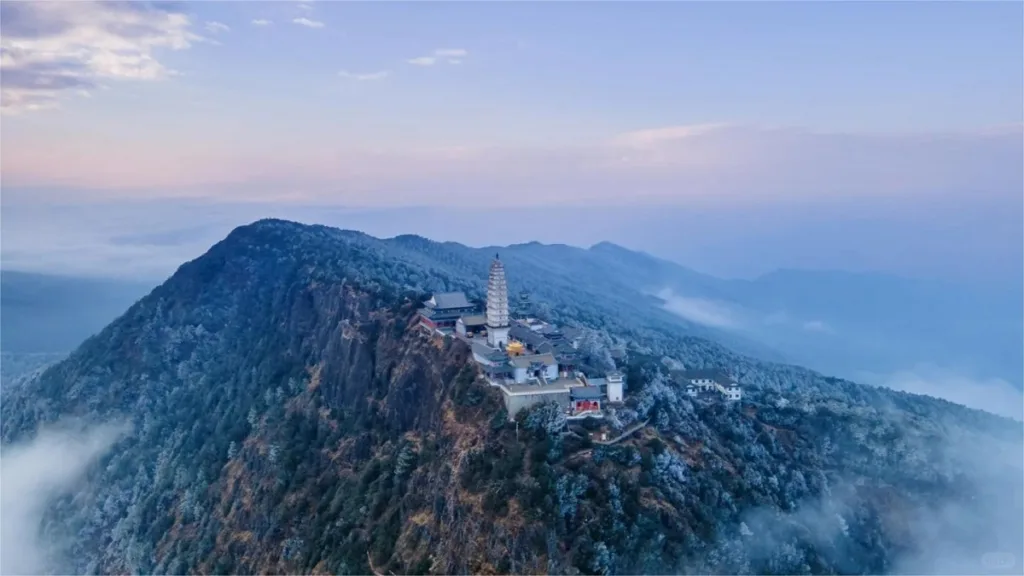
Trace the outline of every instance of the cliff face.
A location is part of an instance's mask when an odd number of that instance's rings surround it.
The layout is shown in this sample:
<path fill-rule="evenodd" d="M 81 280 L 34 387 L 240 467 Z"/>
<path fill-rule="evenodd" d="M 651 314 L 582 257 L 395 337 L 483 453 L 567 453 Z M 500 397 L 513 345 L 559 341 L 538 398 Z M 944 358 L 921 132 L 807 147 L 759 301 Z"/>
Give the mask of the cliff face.
<path fill-rule="evenodd" d="M 465 344 L 432 338 L 410 327 L 419 294 L 411 290 L 455 286 L 462 279 L 440 277 L 422 258 L 397 259 L 361 235 L 272 221 L 241 228 L 176 274 L 61 363 L 4 395 L 0 428 L 5 444 L 29 440 L 42 425 L 74 418 L 87 424 L 127 422 L 132 428 L 89 472 L 82 488 L 49 506 L 41 529 L 47 540 L 60 544 L 51 564 L 54 572 L 217 573 L 628 573 L 993 572 L 978 562 L 983 552 L 1005 552 L 1021 542 L 1020 426 L 940 402 L 870 389 L 791 369 L 742 364 L 748 385 L 743 406 L 693 403 L 666 377 L 659 359 L 634 352 L 628 370 L 629 400 L 608 424 L 621 429 L 645 420 L 651 423 L 616 446 L 596 445 L 590 435 L 592 424 L 566 426 L 563 413 L 541 405 L 509 423 L 498 392 L 479 381 Z M 690 340 L 677 348 L 709 365 L 736 360 Z"/>

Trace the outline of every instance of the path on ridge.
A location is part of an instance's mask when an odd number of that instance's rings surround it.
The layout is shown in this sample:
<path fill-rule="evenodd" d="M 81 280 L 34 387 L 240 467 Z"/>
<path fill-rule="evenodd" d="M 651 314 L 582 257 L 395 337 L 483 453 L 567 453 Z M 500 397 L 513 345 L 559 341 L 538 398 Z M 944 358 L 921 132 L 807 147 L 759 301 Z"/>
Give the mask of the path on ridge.
<path fill-rule="evenodd" d="M 610 440 L 604 441 L 595 441 L 595 444 L 606 445 L 612 445 L 617 443 L 648 425 L 650 419 L 648 419 L 643 422 L 632 426 L 618 436 Z"/>

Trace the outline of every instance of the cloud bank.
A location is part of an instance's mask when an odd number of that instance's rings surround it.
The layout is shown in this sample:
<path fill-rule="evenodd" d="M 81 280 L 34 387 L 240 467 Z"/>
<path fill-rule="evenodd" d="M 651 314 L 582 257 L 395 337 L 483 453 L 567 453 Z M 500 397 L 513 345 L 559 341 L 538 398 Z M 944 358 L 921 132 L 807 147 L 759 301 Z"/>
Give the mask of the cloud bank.
<path fill-rule="evenodd" d="M 62 95 L 74 92 L 84 95 L 111 80 L 158 80 L 176 73 L 156 60 L 159 50 L 183 50 L 204 39 L 191 31 L 191 18 L 162 4 L 158 6 L 141 2 L 111 2 L 77 1 L 73 2 L 3 2 L 0 7 L 0 112 L 11 114 L 58 107 Z M 212 22 L 206 25 L 210 31 L 226 31 L 224 24 Z"/>
<path fill-rule="evenodd" d="M 368 81 L 384 79 L 390 75 L 390 71 L 386 70 L 382 70 L 380 71 L 365 73 L 357 73 L 346 71 L 340 71 L 339 76 L 350 80 L 361 81 Z"/>
<path fill-rule="evenodd" d="M 934 487 L 932 495 L 911 495 L 888 510 L 880 509 L 883 530 L 901 541 L 894 562 L 887 572 L 894 574 L 1019 574 L 1024 557 L 1022 518 L 1024 514 L 1021 485 L 1020 443 L 1003 441 L 983 436 L 962 437 L 951 432 L 926 439 L 903 438 L 901 442 L 918 443 L 910 449 L 945 463 L 951 476 L 957 475 L 956 489 L 952 490 Z M 833 480 L 823 496 L 802 501 L 795 511 L 786 513 L 764 507 L 745 512 L 740 529 L 742 549 L 749 558 L 763 561 L 775 558 L 801 557 L 801 551 L 793 546 L 794 539 L 810 536 L 822 552 L 842 564 L 846 548 L 864 545 L 850 540 L 850 526 L 859 521 L 868 498 L 876 498 L 881 491 L 858 478 Z M 858 567 L 852 563 L 842 569 L 854 573 Z M 931 478 L 922 478 L 923 486 L 935 481 Z"/>
<path fill-rule="evenodd" d="M 912 369 L 900 371 L 887 375 L 865 373 L 861 379 L 867 383 L 883 386 L 910 393 L 931 396 L 1020 421 L 1024 421 L 1024 394 L 1007 381 L 999 378 L 976 379 L 953 370 L 933 365 L 919 365 Z"/>
<path fill-rule="evenodd" d="M 468 51 L 460 48 L 455 49 L 449 48 L 441 48 L 433 50 L 431 54 L 408 59 L 407 63 L 418 66 L 432 66 L 442 62 L 446 62 L 450 64 L 461 64 L 464 58 L 468 56 Z"/>
<path fill-rule="evenodd" d="M 741 327 L 742 323 L 735 312 L 726 304 L 715 300 L 677 295 L 670 289 L 664 289 L 657 293 L 658 298 L 664 301 L 663 305 L 665 309 L 691 322 L 715 328 L 735 329 Z"/>
<path fill-rule="evenodd" d="M 621 205 L 664 203 L 703 207 L 711 205 L 754 206 L 785 203 L 811 203 L 826 207 L 837 199 L 881 203 L 911 201 L 929 202 L 969 196 L 974 205 L 1000 201 L 1012 210 L 1024 185 L 1024 130 L 944 135 L 822 134 L 800 130 L 730 127 L 672 131 L 672 139 L 628 134 L 593 143 L 554 147 L 530 146 L 383 147 L 369 150 L 361 145 L 311 140 L 306 147 L 278 147 L 271 142 L 257 150 L 250 147 L 208 148 L 202 154 L 184 153 L 168 143 L 108 142 L 103 146 L 88 146 L 72 137 L 61 143 L 25 140 L 5 149 L 3 185 L 74 188 L 74 198 L 199 197 L 226 200 L 237 194 L 248 200 L 317 201 L 366 206 L 435 205 L 481 207 L 499 207 L 594 203 Z M 238 137 L 265 141 L 256 132 Z"/>
<path fill-rule="evenodd" d="M 55 497 L 73 490 L 88 468 L 128 432 L 128 427 L 121 424 L 110 424 L 87 428 L 66 424 L 42 429 L 35 438 L 23 444 L 5 447 L 0 460 L 0 541 L 0 574 L 34 574 L 56 569 L 61 559 L 54 557 L 55 543 L 39 541 L 38 534 L 45 507 Z"/>

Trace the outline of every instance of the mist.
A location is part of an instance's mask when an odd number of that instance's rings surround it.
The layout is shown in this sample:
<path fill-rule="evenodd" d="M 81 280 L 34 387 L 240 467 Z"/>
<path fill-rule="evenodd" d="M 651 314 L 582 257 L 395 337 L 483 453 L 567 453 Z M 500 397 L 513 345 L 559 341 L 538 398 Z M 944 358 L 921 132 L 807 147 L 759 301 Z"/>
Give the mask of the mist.
<path fill-rule="evenodd" d="M 473 246 L 491 246 L 534 241 L 585 246 L 608 241 L 665 258 L 714 276 L 752 278 L 781 268 L 868 271 L 1004 285 L 1019 293 L 1022 270 L 1021 202 L 974 199 L 968 205 L 951 198 L 934 198 L 925 207 L 917 202 L 890 200 L 779 201 L 773 204 L 696 206 L 642 204 L 491 208 L 412 206 L 402 208 L 368 209 L 336 204 L 315 205 L 278 202 L 223 202 L 188 200 L 143 200 L 136 202 L 42 203 L 34 191 L 5 190 L 2 214 L 2 267 L 33 272 L 163 280 L 185 261 L 198 257 L 233 228 L 267 216 L 355 229 L 380 237 L 415 233 L 439 241 L 454 241 Z"/>
<path fill-rule="evenodd" d="M 726 304 L 709 299 L 675 295 L 671 289 L 662 289 L 657 295 L 659 299 L 663 300 L 665 309 L 691 322 L 715 328 L 740 328 L 740 322 L 735 313 Z"/>
<path fill-rule="evenodd" d="M 950 369 L 946 369 L 933 365 L 919 365 L 912 368 L 885 375 L 865 373 L 858 380 L 864 383 L 878 385 L 914 394 L 931 396 L 1019 421 L 1024 421 L 1024 394 L 1007 381 L 1000 378 L 976 378 Z"/>
<path fill-rule="evenodd" d="M 1021 459 L 1024 444 L 1012 434 L 991 436 L 936 422 L 927 436 L 902 436 L 891 449 L 876 455 L 879 467 L 884 462 L 911 468 L 916 458 L 929 458 L 943 463 L 938 476 L 920 474 L 922 492 L 900 495 L 888 488 L 882 474 L 870 471 L 865 478 L 830 478 L 823 494 L 800 502 L 794 511 L 784 512 L 771 508 L 756 508 L 744 514 L 739 529 L 744 554 L 752 561 L 769 562 L 805 558 L 795 541 L 810 537 L 818 551 L 842 566 L 845 559 L 857 557 L 852 550 L 870 547 L 868 543 L 852 539 L 849 534 L 880 532 L 893 544 L 893 560 L 882 572 L 896 574 L 1020 574 L 1024 555 L 1024 475 Z M 893 410 L 891 425 L 900 428 L 902 416 Z M 854 572 L 864 569 L 852 563 L 844 569 Z M 833 456 L 839 460 L 848 457 L 840 452 Z M 854 439 L 837 439 L 837 446 Z"/>
<path fill-rule="evenodd" d="M 61 560 L 58 556 L 56 543 L 44 541 L 40 538 L 41 524 L 47 505 L 63 494 L 72 493 L 82 480 L 88 468 L 103 456 L 130 428 L 124 423 L 114 423 L 85 427 L 67 421 L 41 429 L 35 437 L 25 442 L 4 447 L 0 459 L 0 551 L 0 574 L 34 574 L 55 570 L 59 573 Z"/>

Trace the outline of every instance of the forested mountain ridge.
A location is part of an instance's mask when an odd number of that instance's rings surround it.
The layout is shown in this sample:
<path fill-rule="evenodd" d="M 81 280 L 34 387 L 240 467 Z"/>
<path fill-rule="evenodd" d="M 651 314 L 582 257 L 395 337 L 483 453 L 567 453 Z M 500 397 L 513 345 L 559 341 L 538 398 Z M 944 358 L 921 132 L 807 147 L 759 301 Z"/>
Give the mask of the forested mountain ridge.
<path fill-rule="evenodd" d="M 946 402 L 852 384 L 802 369 L 750 360 L 697 337 L 680 337 L 671 322 L 649 324 L 614 297 L 570 287 L 532 289 L 555 317 L 589 326 L 591 355 L 613 343 L 607 327 L 629 347 L 627 404 L 610 418 L 617 429 L 648 420 L 650 424 L 616 447 L 595 446 L 583 426 L 566 426 L 562 413 L 541 406 L 508 423 L 497 393 L 479 382 L 463 344 L 434 341 L 408 327 L 419 298 L 433 289 L 479 290 L 489 256 L 450 246 L 407 236 L 384 242 L 361 234 L 279 221 L 262 221 L 238 229 L 176 274 L 59 364 L 4 396 L 0 429 L 5 446 L 32 438 L 41 425 L 70 417 L 93 423 L 130 421 L 131 429 L 88 474 L 84 489 L 51 505 L 42 526 L 44 537 L 64 545 L 51 564 L 52 572 L 217 573 L 476 573 L 996 573 L 983 559 L 987 552 L 1022 554 L 1021 425 Z M 743 405 L 707 404 L 687 399 L 668 372 L 678 364 L 731 367 L 746 388 Z"/>

